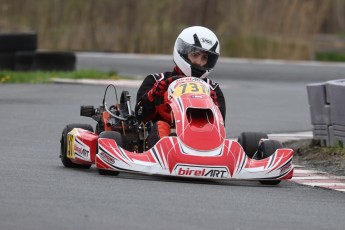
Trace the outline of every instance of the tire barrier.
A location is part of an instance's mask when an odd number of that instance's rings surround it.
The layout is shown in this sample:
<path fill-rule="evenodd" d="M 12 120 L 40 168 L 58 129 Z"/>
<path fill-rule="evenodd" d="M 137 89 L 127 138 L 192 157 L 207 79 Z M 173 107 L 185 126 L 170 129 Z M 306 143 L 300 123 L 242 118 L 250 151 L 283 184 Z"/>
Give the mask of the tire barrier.
<path fill-rule="evenodd" d="M 19 51 L 33 51 L 37 49 L 37 34 L 32 32 L 33 33 L 11 33 L 7 34 L 7 33 L 0 34 L 0 52 L 7 51 L 14 51 L 12 52 Z"/>
<path fill-rule="evenodd" d="M 345 78 L 340 80 L 333 80 L 322 83 L 308 84 L 307 87 L 308 99 L 310 108 L 311 122 L 313 126 L 313 139 L 319 140 L 322 146 L 334 146 L 340 142 L 344 148 L 345 144 L 345 108 L 344 104 L 345 92 Z"/>
<path fill-rule="evenodd" d="M 17 53 L 20 52 L 32 52 L 36 50 L 37 48 L 37 34 L 35 33 L 1 33 L 0 36 L 0 69 L 13 70 L 17 69 L 16 68 Z"/>
<path fill-rule="evenodd" d="M 13 69 L 20 71 L 25 71 L 32 70 L 33 62 L 35 54 L 35 52 L 29 51 L 17 51 L 15 55 L 15 68 Z"/>
<path fill-rule="evenodd" d="M 35 70 L 58 71 L 56 70 L 65 71 L 71 71 L 75 69 L 77 59 L 75 54 L 72 52 L 36 52 L 34 56 L 33 64 L 32 69 Z"/>
<path fill-rule="evenodd" d="M 38 46 L 37 41 L 37 33 L 0 33 L 0 70 L 11 70 L 26 71 L 33 70 L 56 71 L 70 71 L 75 70 L 76 62 L 77 61 L 76 56 L 73 52 L 66 52 L 36 51 Z"/>
<path fill-rule="evenodd" d="M 15 66 L 15 52 L 0 52 L 0 71 L 1 69 L 10 70 L 14 70 Z"/>

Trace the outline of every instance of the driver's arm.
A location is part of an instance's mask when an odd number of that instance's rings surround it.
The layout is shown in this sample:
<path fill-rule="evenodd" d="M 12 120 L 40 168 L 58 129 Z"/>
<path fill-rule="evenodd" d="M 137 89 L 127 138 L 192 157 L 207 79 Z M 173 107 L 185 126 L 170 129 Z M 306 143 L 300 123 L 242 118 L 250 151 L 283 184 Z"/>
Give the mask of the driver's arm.
<path fill-rule="evenodd" d="M 148 75 L 144 80 L 138 90 L 137 96 L 136 100 L 135 113 L 136 116 L 139 121 L 148 121 L 152 120 L 155 116 L 156 111 L 155 110 L 155 103 L 148 100 L 147 94 L 152 88 L 156 82 L 156 78 L 152 75 Z"/>
<path fill-rule="evenodd" d="M 217 95 L 217 97 L 218 107 L 223 117 L 224 122 L 225 122 L 226 112 L 226 105 L 224 96 L 221 90 L 219 84 L 218 86 L 215 90 L 215 91 Z"/>

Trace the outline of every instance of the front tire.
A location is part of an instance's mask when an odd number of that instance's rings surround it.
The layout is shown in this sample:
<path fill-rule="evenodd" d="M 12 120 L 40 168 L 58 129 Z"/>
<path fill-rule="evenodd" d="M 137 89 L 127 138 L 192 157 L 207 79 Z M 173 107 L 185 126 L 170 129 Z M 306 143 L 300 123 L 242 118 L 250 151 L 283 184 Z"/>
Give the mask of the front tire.
<path fill-rule="evenodd" d="M 269 138 L 268 137 L 266 133 L 258 132 L 243 132 L 239 138 L 238 141 L 241 145 L 243 147 L 244 151 L 247 155 L 249 158 L 253 158 L 254 154 L 257 152 L 259 144 L 259 141 L 264 138 L 265 139 Z"/>
<path fill-rule="evenodd" d="M 62 132 L 62 135 L 60 141 L 60 157 L 63 165 L 68 168 L 78 168 L 89 169 L 91 166 L 91 164 L 84 164 L 86 165 L 77 164 L 73 163 L 67 156 L 67 134 L 72 130 L 75 128 L 80 128 L 93 132 L 93 129 L 91 125 L 85 124 L 68 124 L 70 125 L 66 125 Z"/>
<path fill-rule="evenodd" d="M 258 150 L 258 154 L 261 155 L 262 159 L 264 159 L 271 156 L 277 149 L 283 148 L 282 144 L 278 141 L 274 140 L 266 140 L 262 142 L 261 142 L 259 147 Z M 282 181 L 280 180 L 259 180 L 260 183 L 264 185 L 277 185 Z"/>
<path fill-rule="evenodd" d="M 104 131 L 100 133 L 99 138 L 105 138 L 115 140 L 115 141 L 119 147 L 123 147 L 123 141 L 122 136 L 119 132 L 113 131 Z M 107 175 L 116 176 L 121 172 L 117 171 L 109 170 L 102 169 L 98 169 L 98 173 L 101 175 Z"/>

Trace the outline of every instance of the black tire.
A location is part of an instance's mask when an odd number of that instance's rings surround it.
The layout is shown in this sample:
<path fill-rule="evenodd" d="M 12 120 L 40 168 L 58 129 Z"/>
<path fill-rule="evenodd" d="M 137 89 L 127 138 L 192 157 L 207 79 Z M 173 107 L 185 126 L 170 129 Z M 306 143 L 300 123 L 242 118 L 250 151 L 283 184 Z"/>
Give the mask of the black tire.
<path fill-rule="evenodd" d="M 32 69 L 33 61 L 35 53 L 36 52 L 28 51 L 17 51 L 15 55 L 15 70 L 23 71 L 27 71 Z"/>
<path fill-rule="evenodd" d="M 149 149 L 153 147 L 160 139 L 158 128 L 157 122 L 155 123 L 154 123 L 150 129 L 150 130 L 147 137 L 147 145 Z"/>
<path fill-rule="evenodd" d="M 76 55 L 72 52 L 36 52 L 34 59 L 33 65 L 33 69 L 36 70 L 57 71 L 70 71 L 75 70 L 76 62 Z"/>
<path fill-rule="evenodd" d="M 120 172 L 118 171 L 113 171 L 102 169 L 98 169 L 98 173 L 101 175 L 107 175 L 114 176 L 118 176 Z"/>
<path fill-rule="evenodd" d="M 99 134 L 99 138 L 106 138 L 116 140 L 114 141 L 118 144 L 117 145 L 123 148 L 124 144 L 122 136 L 119 132 L 113 131 L 104 131 Z"/>
<path fill-rule="evenodd" d="M 261 154 L 262 159 L 269 157 L 278 149 L 281 148 L 283 148 L 283 146 L 279 141 L 273 140 L 266 140 L 260 144 L 258 152 Z M 268 185 L 277 185 L 282 181 L 280 180 L 261 180 L 259 181 L 261 184 Z"/>
<path fill-rule="evenodd" d="M 0 55 L 0 70 L 14 70 L 15 68 L 15 52 L 1 52 Z"/>
<path fill-rule="evenodd" d="M 259 145 L 258 150 L 259 157 L 260 159 L 264 159 L 270 157 L 277 149 L 282 148 L 283 148 L 283 146 L 279 141 L 275 140 L 266 140 Z"/>
<path fill-rule="evenodd" d="M 115 140 L 115 142 L 119 145 L 117 146 L 123 147 L 123 141 L 122 136 L 119 132 L 113 131 L 105 131 L 100 133 L 99 138 L 106 138 Z M 101 175 L 109 175 L 116 176 L 120 173 L 119 171 L 115 171 L 102 169 L 98 169 L 98 173 Z"/>
<path fill-rule="evenodd" d="M 37 48 L 37 43 L 38 45 L 37 38 L 37 34 L 33 32 L 31 33 L 16 33 L 0 34 L 0 51 L 35 51 Z"/>
<path fill-rule="evenodd" d="M 258 149 L 258 147 L 260 139 L 264 138 L 266 139 L 268 138 L 267 134 L 260 132 L 242 132 L 238 140 L 239 144 L 240 143 L 248 157 L 253 158 L 254 155 Z"/>
<path fill-rule="evenodd" d="M 260 180 L 259 182 L 264 185 L 277 185 L 282 181 L 280 180 Z"/>
<path fill-rule="evenodd" d="M 61 145 L 60 152 L 60 157 L 62 162 L 65 167 L 70 168 L 82 168 L 87 169 L 91 167 L 91 164 L 83 165 L 73 163 L 67 156 L 67 135 L 72 129 L 76 128 L 80 128 L 93 132 L 93 129 L 91 125 L 85 124 L 68 124 L 70 125 L 66 125 L 62 132 L 61 140 L 60 141 Z"/>

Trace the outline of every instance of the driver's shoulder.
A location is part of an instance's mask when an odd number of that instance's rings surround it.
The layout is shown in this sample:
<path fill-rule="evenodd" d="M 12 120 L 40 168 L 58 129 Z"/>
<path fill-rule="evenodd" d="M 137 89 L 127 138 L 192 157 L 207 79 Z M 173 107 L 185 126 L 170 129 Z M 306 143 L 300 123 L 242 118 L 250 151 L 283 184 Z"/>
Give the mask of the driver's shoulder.
<path fill-rule="evenodd" d="M 215 81 L 208 78 L 204 78 L 204 81 L 208 83 L 212 90 L 214 90 L 219 87 L 219 83 Z"/>

